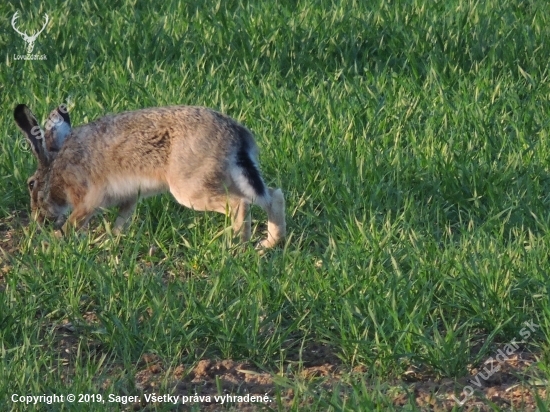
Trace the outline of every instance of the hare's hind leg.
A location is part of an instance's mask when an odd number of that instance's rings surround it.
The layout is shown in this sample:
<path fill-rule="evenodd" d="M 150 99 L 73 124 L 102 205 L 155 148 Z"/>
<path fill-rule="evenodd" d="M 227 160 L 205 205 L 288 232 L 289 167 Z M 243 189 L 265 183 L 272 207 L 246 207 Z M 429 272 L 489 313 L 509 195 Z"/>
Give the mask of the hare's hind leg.
<path fill-rule="evenodd" d="M 203 187 L 190 193 L 189 191 L 188 184 L 181 185 L 179 181 L 174 179 L 175 183 L 170 186 L 170 191 L 178 203 L 182 205 L 198 211 L 213 211 L 221 213 L 225 215 L 230 214 L 232 221 L 232 227 L 235 235 L 239 234 L 242 242 L 249 241 L 251 234 L 251 220 L 249 210 L 250 202 L 243 198 L 241 194 L 231 193 L 220 194 L 227 191 L 225 186 L 218 190 L 217 193 L 212 194 L 212 188 Z"/>
<path fill-rule="evenodd" d="M 286 235 L 285 203 L 284 195 L 280 189 L 276 189 L 268 188 L 268 194 L 262 198 L 256 200 L 257 203 L 267 212 L 268 218 L 267 238 L 261 241 L 259 245 L 260 248 L 271 248 L 281 241 Z"/>
<path fill-rule="evenodd" d="M 233 194 L 228 197 L 220 197 L 218 201 L 211 201 L 209 205 L 203 209 L 205 210 L 214 211 L 227 215 L 229 213 L 232 223 L 233 236 L 239 236 L 242 243 L 249 241 L 251 236 L 251 226 L 250 203 L 249 201 L 234 194 Z"/>

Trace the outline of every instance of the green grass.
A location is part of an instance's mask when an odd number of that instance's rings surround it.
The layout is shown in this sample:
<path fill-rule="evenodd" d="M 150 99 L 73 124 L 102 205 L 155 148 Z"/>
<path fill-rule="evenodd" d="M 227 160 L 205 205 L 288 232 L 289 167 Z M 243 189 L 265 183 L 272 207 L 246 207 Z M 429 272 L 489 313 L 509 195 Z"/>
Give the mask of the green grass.
<path fill-rule="evenodd" d="M 477 365 L 519 334 L 529 319 L 541 326 L 522 347 L 537 354 L 536 377 L 548 387 L 550 323 L 550 139 L 550 14 L 545 0 L 353 1 L 169 1 L 154 5 L 136 0 L 116 1 L 110 6 L 94 0 L 62 3 L 46 0 L 23 7 L 2 3 L 0 102 L 0 214 L 3 237 L 12 224 L 11 214 L 30 209 L 25 181 L 36 165 L 13 121 L 13 107 L 26 102 L 41 120 L 59 103 L 72 102 L 72 122 L 77 126 L 107 113 L 168 104 L 206 105 L 238 119 L 254 131 L 261 150 L 262 171 L 269 185 L 282 187 L 286 196 L 289 236 L 284 246 L 260 258 L 253 249 L 236 249 L 228 243 L 227 219 L 215 213 L 198 213 L 180 207 L 168 194 L 142 201 L 125 236 L 111 238 L 101 217 L 81 236 L 58 241 L 51 230 L 38 231 L 35 225 L 16 230 L 15 251 L 1 255 L 5 288 L 0 294 L 0 410 L 32 410 L 11 402 L 11 394 L 113 393 L 139 395 L 134 378 L 144 352 L 159 355 L 167 369 L 208 358 L 244 360 L 277 377 L 271 410 L 390 410 L 404 373 L 413 365 L 439 378 L 460 379 L 469 376 L 469 365 Z M 344 373 L 337 384 L 300 379 L 301 355 L 309 346 L 322 344 L 330 348 Z M 37 39 L 34 53 L 47 54 L 47 61 L 14 61 L 13 54 L 24 54 L 25 42 L 10 27 L 11 15 L 20 9 L 20 30 L 38 30 L 46 12 L 51 24 Z M 62 353 L 58 327 L 68 320 L 72 325 L 70 353 Z M 256 239 L 263 234 L 265 215 L 255 207 Z M 411 393 L 404 408 L 421 409 Z M 171 393 L 173 388 L 167 379 L 156 393 Z M 293 404 L 284 403 L 284 390 L 294 390 Z M 91 311 L 98 319 L 92 324 L 84 318 Z M 359 376 L 349 371 L 359 367 L 366 371 Z M 77 405 L 64 404 L 64 410 L 79 410 Z M 86 408 L 103 410 L 106 406 L 90 404 Z M 42 411 L 62 409 L 41 404 Z"/>

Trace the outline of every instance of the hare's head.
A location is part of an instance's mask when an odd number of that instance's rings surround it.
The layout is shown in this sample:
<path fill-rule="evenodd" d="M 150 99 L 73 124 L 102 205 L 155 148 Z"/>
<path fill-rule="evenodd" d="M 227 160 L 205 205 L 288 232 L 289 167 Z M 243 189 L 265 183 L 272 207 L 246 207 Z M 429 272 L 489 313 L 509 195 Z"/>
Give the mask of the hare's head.
<path fill-rule="evenodd" d="M 71 131 L 70 119 L 66 105 L 61 105 L 50 113 L 44 127 L 45 131 L 41 129 L 35 117 L 28 107 L 23 104 L 19 104 L 14 111 L 15 122 L 25 135 L 28 142 L 38 162 L 38 166 L 36 171 L 27 181 L 28 189 L 30 193 L 32 218 L 41 223 L 46 219 L 51 219 L 57 217 L 52 211 L 47 201 L 50 189 L 49 184 L 49 176 L 52 163 L 67 137 Z"/>

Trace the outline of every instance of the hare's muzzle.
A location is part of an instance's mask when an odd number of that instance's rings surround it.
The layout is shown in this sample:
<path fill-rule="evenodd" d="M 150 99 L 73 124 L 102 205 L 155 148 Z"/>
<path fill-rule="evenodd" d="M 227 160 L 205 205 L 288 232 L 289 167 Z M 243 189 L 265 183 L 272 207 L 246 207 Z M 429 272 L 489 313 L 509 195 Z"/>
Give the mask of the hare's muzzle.
<path fill-rule="evenodd" d="M 42 224 L 45 222 L 46 218 L 45 214 L 44 214 L 38 209 L 36 209 L 32 211 L 31 216 L 33 220 L 40 224 Z"/>
<path fill-rule="evenodd" d="M 40 209 L 32 210 L 32 219 L 38 223 L 38 224 L 53 223 L 55 229 L 59 229 L 65 222 L 66 218 L 64 215 L 58 216 L 51 215 L 44 211 Z"/>

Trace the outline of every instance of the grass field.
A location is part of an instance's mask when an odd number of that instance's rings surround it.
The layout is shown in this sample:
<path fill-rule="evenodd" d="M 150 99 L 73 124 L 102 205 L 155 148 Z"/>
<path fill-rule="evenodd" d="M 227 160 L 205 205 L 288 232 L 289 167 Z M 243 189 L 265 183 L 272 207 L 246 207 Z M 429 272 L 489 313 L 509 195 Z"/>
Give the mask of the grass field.
<path fill-rule="evenodd" d="M 550 9 L 546 0 L 455 0 L 183 1 L 149 2 L 133 0 L 62 2 L 47 0 L 1 4 L 0 136 L 0 410 L 273 410 L 277 411 L 502 410 L 550 409 L 550 211 Z M 17 103 L 27 103 L 42 121 L 58 103 L 69 103 L 74 126 L 110 113 L 158 105 L 184 104 L 209 106 L 236 118 L 252 130 L 260 147 L 262 170 L 268 185 L 282 187 L 286 197 L 289 235 L 284 245 L 262 256 L 231 242 L 228 219 L 216 213 L 201 213 L 182 208 L 168 194 L 141 201 L 128 230 L 119 238 L 109 234 L 114 210 L 97 216 L 85 234 L 58 240 L 51 229 L 28 223 L 29 202 L 26 181 L 36 164 L 12 118 Z M 19 9 L 18 29 L 31 33 L 41 28 L 45 12 L 51 18 L 46 30 L 37 37 L 33 53 L 47 55 L 47 60 L 19 61 L 27 45 L 9 24 Z M 83 402 L 29 405 L 14 401 L 12 395 L 89 395 Z M 243 395 L 267 395 L 267 403 L 216 402 L 213 395 Z M 266 215 L 258 207 L 253 208 L 255 242 L 264 234 Z M 181 396 L 178 405 L 146 401 L 145 394 Z M 140 396 L 140 402 L 107 402 L 109 396 Z"/>

